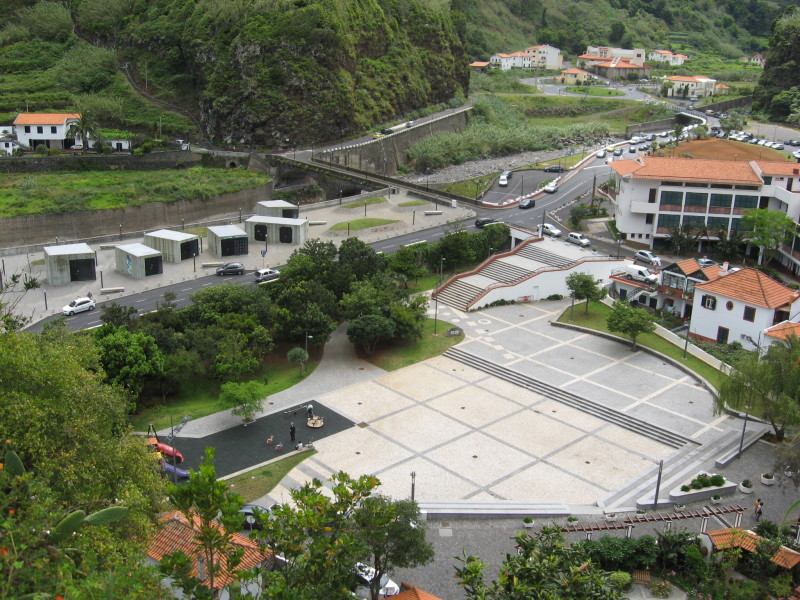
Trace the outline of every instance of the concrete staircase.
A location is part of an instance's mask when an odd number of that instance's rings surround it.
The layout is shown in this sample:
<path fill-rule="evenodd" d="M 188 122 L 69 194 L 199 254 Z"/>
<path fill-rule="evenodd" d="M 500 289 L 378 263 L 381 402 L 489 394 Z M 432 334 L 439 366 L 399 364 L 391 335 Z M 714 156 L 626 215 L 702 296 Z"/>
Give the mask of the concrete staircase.
<path fill-rule="evenodd" d="M 493 518 L 509 516 L 565 516 L 571 514 L 569 506 L 563 502 L 553 501 L 515 501 L 503 500 L 481 501 L 461 500 L 447 501 L 419 500 L 418 503 L 421 511 L 428 519 L 445 517 L 452 518 L 460 517 L 469 518 Z"/>
<path fill-rule="evenodd" d="M 489 363 L 484 359 L 471 354 L 456 347 L 451 347 L 443 354 L 447 357 L 547 397 L 649 438 L 675 449 L 682 448 L 687 445 L 696 445 L 692 440 L 680 434 L 636 418 L 599 403 L 595 402 L 500 365 Z"/>
<path fill-rule="evenodd" d="M 567 268 L 576 261 L 565 258 L 546 249 L 542 248 L 540 244 L 525 244 L 517 253 L 517 255 L 526 258 L 545 264 L 549 266 Z"/>
<path fill-rule="evenodd" d="M 436 299 L 446 305 L 458 310 L 465 311 L 469 305 L 479 293 L 483 291 L 482 288 L 467 282 L 462 279 L 458 279 L 449 283 L 436 295 Z"/>

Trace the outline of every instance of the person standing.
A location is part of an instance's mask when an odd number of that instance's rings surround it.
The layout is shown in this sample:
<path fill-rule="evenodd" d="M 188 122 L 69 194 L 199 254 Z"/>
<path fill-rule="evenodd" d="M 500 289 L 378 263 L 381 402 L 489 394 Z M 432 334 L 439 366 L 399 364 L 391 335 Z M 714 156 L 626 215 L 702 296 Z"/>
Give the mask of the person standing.
<path fill-rule="evenodd" d="M 753 511 L 754 516 L 757 516 L 758 514 L 759 509 L 762 503 L 761 499 L 759 498 L 755 501 L 754 508 L 754 513 Z"/>
<path fill-rule="evenodd" d="M 307 416 L 308 420 L 310 420 L 314 417 L 313 410 L 313 404 L 309 403 L 307 406 Z"/>
<path fill-rule="evenodd" d="M 759 504 L 756 510 L 756 512 L 755 519 L 758 523 L 762 515 L 763 506 L 763 502 L 759 501 Z"/>
<path fill-rule="evenodd" d="M 296 441 L 295 440 L 296 432 L 296 428 L 293 422 L 291 422 L 289 432 L 290 430 L 290 437 L 292 442 Z"/>

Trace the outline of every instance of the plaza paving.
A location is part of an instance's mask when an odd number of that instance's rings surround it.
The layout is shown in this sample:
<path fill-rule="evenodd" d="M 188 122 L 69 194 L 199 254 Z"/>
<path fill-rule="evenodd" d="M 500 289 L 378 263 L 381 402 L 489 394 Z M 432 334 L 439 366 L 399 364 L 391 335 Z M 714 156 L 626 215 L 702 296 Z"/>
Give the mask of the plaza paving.
<path fill-rule="evenodd" d="M 300 464 L 263 502 L 288 500 L 288 490 L 314 477 L 324 478 L 340 469 L 352 474 L 372 473 L 382 479 L 382 493 L 399 498 L 410 496 L 410 473 L 415 471 L 417 500 L 475 500 L 562 501 L 572 505 L 591 505 L 675 453 L 675 448 L 444 356 L 390 373 L 375 372 L 369 379 L 317 396 L 318 401 L 359 425 L 315 443 L 319 453 Z M 509 368 L 701 442 L 712 440 L 737 423 L 728 417 L 714 417 L 712 396 L 693 376 L 643 351 L 632 352 L 629 345 L 550 325 L 568 304 L 562 301 L 505 306 L 468 314 L 439 305 L 438 317 L 462 328 L 467 336 L 458 348 L 483 359 L 486 364 Z"/>

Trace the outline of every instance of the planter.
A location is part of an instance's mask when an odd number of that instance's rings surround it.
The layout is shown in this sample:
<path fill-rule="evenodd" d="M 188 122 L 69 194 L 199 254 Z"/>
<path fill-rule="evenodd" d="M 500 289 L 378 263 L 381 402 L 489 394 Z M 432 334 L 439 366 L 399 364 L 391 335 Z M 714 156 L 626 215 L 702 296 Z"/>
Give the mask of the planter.
<path fill-rule="evenodd" d="M 754 489 L 752 486 L 748 487 L 744 486 L 741 482 L 740 484 L 739 482 L 738 489 L 740 492 L 745 494 L 749 494 L 753 493 Z"/>
<path fill-rule="evenodd" d="M 616 522 L 618 518 L 619 517 L 615 514 L 610 514 L 606 515 L 606 521 L 609 522 Z"/>
<path fill-rule="evenodd" d="M 766 477 L 767 474 L 763 474 L 760 476 L 760 480 L 763 485 L 769 486 L 774 485 L 776 480 L 775 479 L 773 474 L 771 477 Z"/>
<path fill-rule="evenodd" d="M 722 498 L 716 498 L 712 497 L 710 501 L 714 504 L 719 504 L 722 502 Z"/>
<path fill-rule="evenodd" d="M 685 492 L 681 490 L 682 486 L 678 486 L 670 490 L 669 499 L 674 503 L 679 503 L 683 504 L 709 500 L 714 495 L 726 496 L 734 494 L 737 488 L 737 483 L 728 480 L 723 478 L 724 483 L 720 486 L 712 486 L 699 489 L 691 489 Z M 683 485 L 688 485 L 695 478 L 693 477 L 683 482 Z"/>
<path fill-rule="evenodd" d="M 675 504 L 674 507 L 673 506 L 675 512 L 682 512 L 686 509 L 685 505 L 681 504 Z"/>
<path fill-rule="evenodd" d="M 535 523 L 534 522 L 534 521 L 527 522 L 523 521 L 523 526 L 526 528 L 533 528 Z"/>

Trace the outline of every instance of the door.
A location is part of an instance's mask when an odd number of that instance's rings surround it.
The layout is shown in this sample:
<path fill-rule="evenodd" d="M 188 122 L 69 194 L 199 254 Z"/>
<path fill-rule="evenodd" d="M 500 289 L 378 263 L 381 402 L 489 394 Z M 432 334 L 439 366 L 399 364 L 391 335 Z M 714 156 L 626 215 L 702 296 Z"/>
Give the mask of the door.
<path fill-rule="evenodd" d="M 291 244 L 293 243 L 293 232 L 292 227 L 283 226 L 279 228 L 279 239 L 280 243 Z"/>
<path fill-rule="evenodd" d="M 724 327 L 718 327 L 717 343 L 722 344 L 727 344 L 729 336 L 729 329 Z"/>
<path fill-rule="evenodd" d="M 254 227 L 254 239 L 257 241 L 265 241 L 267 238 L 267 224 L 256 224 Z"/>
<path fill-rule="evenodd" d="M 239 237 L 237 238 L 226 238 L 221 241 L 221 254 L 223 257 L 228 256 L 233 256 L 247 254 L 248 252 L 248 239 L 245 237 Z"/>
<path fill-rule="evenodd" d="M 163 273 L 163 265 L 162 256 L 156 256 L 154 257 L 145 258 L 145 276 L 157 275 Z"/>
<path fill-rule="evenodd" d="M 183 260 L 199 255 L 199 239 L 195 239 L 182 243 L 180 247 L 180 259 Z"/>
<path fill-rule="evenodd" d="M 95 263 L 94 259 L 75 259 L 69 261 L 70 273 L 70 281 L 92 281 L 96 280 Z"/>

